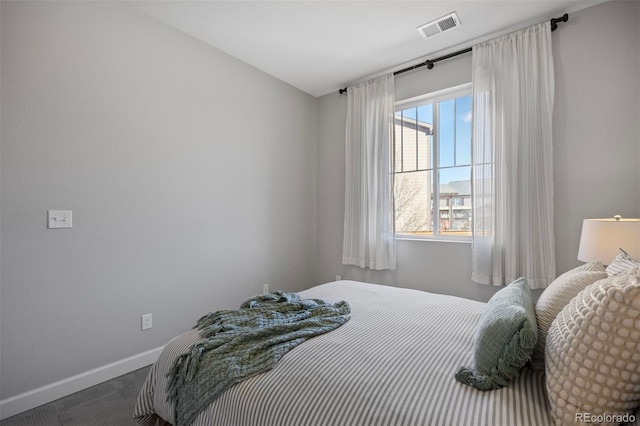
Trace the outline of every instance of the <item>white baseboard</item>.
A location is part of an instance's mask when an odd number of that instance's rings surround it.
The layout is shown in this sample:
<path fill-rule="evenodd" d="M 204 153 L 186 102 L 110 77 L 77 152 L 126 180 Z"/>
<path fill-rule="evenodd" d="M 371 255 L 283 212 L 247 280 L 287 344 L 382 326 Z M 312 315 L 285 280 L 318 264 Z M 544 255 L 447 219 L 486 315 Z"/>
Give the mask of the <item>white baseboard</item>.
<path fill-rule="evenodd" d="M 139 369 L 154 363 L 157 359 L 164 347 L 163 346 L 114 362 L 47 385 L 0 401 L 0 419 L 4 419 L 53 401 L 90 387 Z"/>

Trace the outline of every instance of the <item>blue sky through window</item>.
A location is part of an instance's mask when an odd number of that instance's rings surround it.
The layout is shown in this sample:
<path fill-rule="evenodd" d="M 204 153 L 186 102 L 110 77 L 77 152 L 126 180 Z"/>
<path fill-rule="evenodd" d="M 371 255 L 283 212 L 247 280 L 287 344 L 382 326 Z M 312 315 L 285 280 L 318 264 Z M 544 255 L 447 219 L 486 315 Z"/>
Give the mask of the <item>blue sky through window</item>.
<path fill-rule="evenodd" d="M 472 117 L 472 111 L 471 96 L 464 96 L 458 98 L 445 101 L 439 103 L 440 158 L 440 167 L 449 167 L 440 170 L 440 183 L 445 184 L 453 181 L 470 180 L 471 147 Z M 403 117 L 433 124 L 433 104 L 428 104 L 402 110 Z"/>

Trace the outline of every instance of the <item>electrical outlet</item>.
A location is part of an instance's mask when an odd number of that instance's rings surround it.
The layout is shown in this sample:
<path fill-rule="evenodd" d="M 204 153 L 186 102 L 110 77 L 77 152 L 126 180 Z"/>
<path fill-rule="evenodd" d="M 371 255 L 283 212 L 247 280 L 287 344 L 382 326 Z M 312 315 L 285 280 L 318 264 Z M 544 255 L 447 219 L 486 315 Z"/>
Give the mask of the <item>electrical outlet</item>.
<path fill-rule="evenodd" d="M 141 316 L 141 320 L 142 330 L 152 329 L 152 315 L 150 312 L 149 314 L 145 314 Z"/>
<path fill-rule="evenodd" d="M 264 283 L 263 286 L 263 294 L 265 294 L 269 293 L 269 285 L 268 283 Z"/>

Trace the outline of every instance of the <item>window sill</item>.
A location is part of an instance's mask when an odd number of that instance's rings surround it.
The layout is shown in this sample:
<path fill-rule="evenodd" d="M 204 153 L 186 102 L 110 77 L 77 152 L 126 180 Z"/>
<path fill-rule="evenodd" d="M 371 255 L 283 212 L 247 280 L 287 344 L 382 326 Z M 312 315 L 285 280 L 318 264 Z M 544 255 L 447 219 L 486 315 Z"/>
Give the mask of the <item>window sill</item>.
<path fill-rule="evenodd" d="M 448 243 L 460 243 L 471 244 L 472 242 L 471 237 L 445 237 L 435 238 L 426 236 L 422 237 L 414 236 L 400 235 L 396 235 L 395 238 L 396 241 L 416 241 L 425 242 Z"/>

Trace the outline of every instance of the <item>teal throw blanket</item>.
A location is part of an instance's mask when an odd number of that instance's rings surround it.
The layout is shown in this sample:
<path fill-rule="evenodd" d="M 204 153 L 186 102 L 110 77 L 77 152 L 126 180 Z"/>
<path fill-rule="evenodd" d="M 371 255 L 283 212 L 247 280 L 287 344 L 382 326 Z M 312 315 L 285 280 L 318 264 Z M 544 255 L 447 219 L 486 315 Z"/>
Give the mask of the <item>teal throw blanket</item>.
<path fill-rule="evenodd" d="M 190 350 L 176 359 L 168 374 L 168 399 L 174 403 L 175 426 L 189 425 L 201 411 L 230 387 L 247 378 L 272 369 L 287 352 L 309 338 L 334 330 L 349 320 L 350 306 L 345 300 L 334 304 L 316 299 L 301 299 L 297 293 L 276 292 L 255 297 L 244 302 L 238 310 L 224 310 L 211 313 L 201 318 L 197 324 L 203 339 L 192 346 Z"/>

